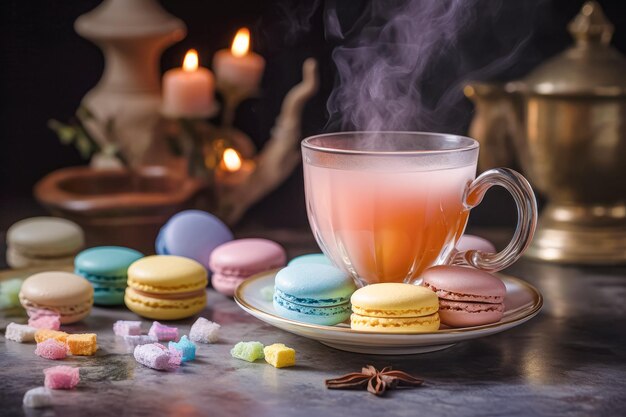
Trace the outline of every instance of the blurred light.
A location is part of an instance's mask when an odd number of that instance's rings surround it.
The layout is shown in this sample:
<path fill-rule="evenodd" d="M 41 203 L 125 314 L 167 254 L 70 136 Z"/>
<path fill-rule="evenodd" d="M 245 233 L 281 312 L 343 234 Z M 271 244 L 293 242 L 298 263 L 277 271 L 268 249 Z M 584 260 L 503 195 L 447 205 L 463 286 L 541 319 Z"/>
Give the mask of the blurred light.
<path fill-rule="evenodd" d="M 223 162 L 225 167 L 227 171 L 232 172 L 236 172 L 241 168 L 242 164 L 241 158 L 239 154 L 235 149 L 231 148 L 227 148 L 224 152 L 223 157 Z"/>

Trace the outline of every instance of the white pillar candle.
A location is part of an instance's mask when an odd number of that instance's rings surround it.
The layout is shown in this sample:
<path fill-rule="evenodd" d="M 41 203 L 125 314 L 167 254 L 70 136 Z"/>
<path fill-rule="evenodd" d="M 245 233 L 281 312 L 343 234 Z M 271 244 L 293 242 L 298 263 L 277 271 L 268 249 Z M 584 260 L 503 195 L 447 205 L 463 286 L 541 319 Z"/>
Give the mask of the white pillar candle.
<path fill-rule="evenodd" d="M 214 97 L 214 92 L 215 84 L 213 75 L 208 68 L 199 67 L 198 62 L 198 56 L 196 51 L 192 49 L 188 51 L 185 57 L 182 68 L 177 68 L 169 70 L 164 74 L 163 81 L 163 91 L 162 112 L 166 117 L 181 118 L 202 118 L 210 116 L 214 113 L 215 108 Z"/>
<path fill-rule="evenodd" d="M 237 88 L 246 91 L 254 91 L 258 89 L 263 73 L 265 66 L 265 62 L 264 58 L 250 50 L 250 34 L 248 28 L 242 28 L 237 33 L 234 39 L 230 50 L 226 49 L 220 50 L 215 54 L 213 62 L 213 68 L 215 72 L 218 83 L 226 88 Z"/>

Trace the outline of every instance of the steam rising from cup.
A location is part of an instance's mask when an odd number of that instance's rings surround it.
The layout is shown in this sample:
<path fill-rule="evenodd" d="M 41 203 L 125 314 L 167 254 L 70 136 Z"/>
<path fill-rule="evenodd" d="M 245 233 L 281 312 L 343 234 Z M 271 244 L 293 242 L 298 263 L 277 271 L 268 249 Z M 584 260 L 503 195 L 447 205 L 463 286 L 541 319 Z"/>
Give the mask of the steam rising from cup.
<path fill-rule="evenodd" d="M 506 5 L 510 11 L 518 8 L 521 24 L 510 28 L 511 34 L 524 33 L 505 46 L 496 51 L 479 51 L 490 62 L 471 62 L 459 41 L 483 34 L 491 28 L 504 5 L 501 0 L 482 1 L 478 0 L 449 1 L 445 0 L 384 0 L 371 2 L 352 27 L 342 27 L 337 12 L 338 3 L 332 0 L 325 2 L 325 35 L 341 42 L 331 54 L 337 70 L 336 84 L 326 104 L 330 117 L 327 130 L 363 130 L 370 131 L 393 130 L 462 131 L 467 120 L 468 108 L 459 116 L 458 104 L 462 98 L 462 85 L 466 80 L 490 77 L 512 65 L 520 50 L 529 37 L 531 28 L 522 17 L 528 17 L 527 5 Z M 498 36 L 494 29 L 493 36 Z"/>

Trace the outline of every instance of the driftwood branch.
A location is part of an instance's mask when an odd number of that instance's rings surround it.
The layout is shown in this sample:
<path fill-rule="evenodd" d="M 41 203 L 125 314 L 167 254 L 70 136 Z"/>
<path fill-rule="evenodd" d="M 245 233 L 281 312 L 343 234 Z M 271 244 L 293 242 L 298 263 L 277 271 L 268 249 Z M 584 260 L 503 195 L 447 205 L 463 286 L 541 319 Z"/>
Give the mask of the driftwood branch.
<path fill-rule="evenodd" d="M 283 100 L 281 111 L 272 130 L 270 139 L 256 158 L 256 170 L 243 182 L 235 186 L 223 188 L 220 192 L 219 201 L 219 214 L 227 223 L 231 224 L 239 220 L 248 208 L 280 185 L 292 172 L 299 163 L 301 158 L 299 144 L 301 137 L 301 121 L 303 109 L 307 101 L 316 93 L 319 86 L 317 67 L 317 63 L 314 59 L 310 58 L 303 63 L 303 78 L 301 82 L 292 88 Z"/>

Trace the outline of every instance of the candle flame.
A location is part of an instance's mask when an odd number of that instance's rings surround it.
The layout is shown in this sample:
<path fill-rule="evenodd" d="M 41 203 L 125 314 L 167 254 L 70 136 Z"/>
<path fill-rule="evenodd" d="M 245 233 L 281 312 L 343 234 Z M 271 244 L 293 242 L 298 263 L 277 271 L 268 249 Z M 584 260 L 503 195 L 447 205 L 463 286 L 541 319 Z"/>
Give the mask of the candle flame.
<path fill-rule="evenodd" d="M 242 57 L 248 54 L 250 43 L 250 34 L 249 29 L 244 27 L 244 28 L 239 29 L 237 33 L 234 38 L 231 49 L 232 54 L 236 57 Z"/>
<path fill-rule="evenodd" d="M 242 168 L 242 162 L 241 158 L 239 154 L 235 149 L 231 148 L 227 148 L 223 154 L 223 163 L 227 171 L 231 172 L 235 172 Z"/>
<path fill-rule="evenodd" d="M 196 71 L 198 67 L 198 54 L 196 50 L 194 49 L 190 49 L 186 54 L 183 63 L 183 70 L 189 72 Z"/>

